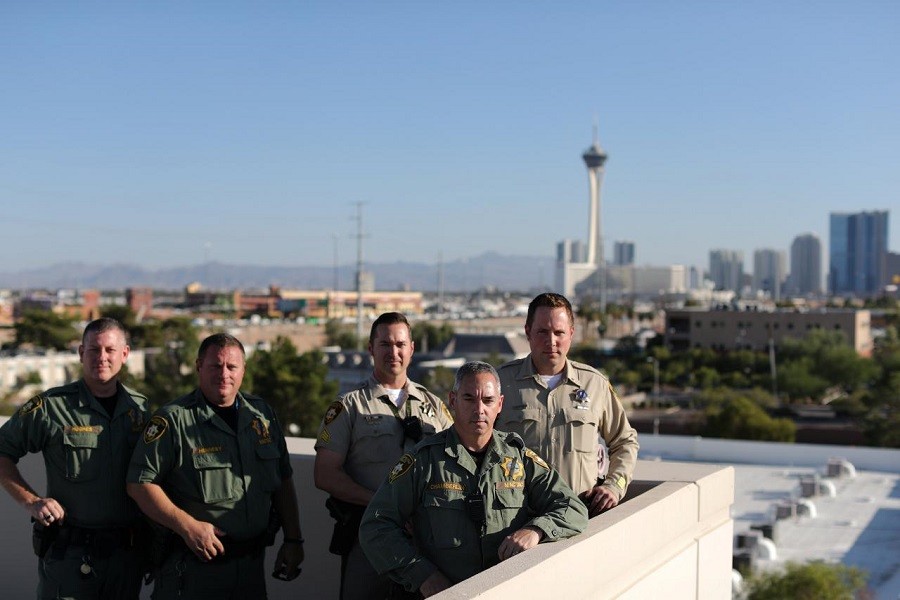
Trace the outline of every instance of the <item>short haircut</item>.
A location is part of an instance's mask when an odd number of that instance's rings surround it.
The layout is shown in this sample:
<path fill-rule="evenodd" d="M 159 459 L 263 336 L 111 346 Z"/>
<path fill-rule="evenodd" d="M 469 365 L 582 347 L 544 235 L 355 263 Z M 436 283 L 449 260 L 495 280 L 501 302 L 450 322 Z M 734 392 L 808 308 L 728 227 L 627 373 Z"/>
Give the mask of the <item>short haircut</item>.
<path fill-rule="evenodd" d="M 496 380 L 499 391 L 500 387 L 499 375 L 496 370 L 491 364 L 481 361 L 471 361 L 465 363 L 457 370 L 453 387 L 453 391 L 457 392 L 462 382 L 467 377 L 485 373 L 489 374 Z"/>
<path fill-rule="evenodd" d="M 541 307 L 546 307 L 551 309 L 558 308 L 564 308 L 568 316 L 571 326 L 574 327 L 575 321 L 571 304 L 563 295 L 549 292 L 540 294 L 533 299 L 529 305 L 526 320 L 525 327 L 530 328 L 533 322 L 537 309 Z"/>
<path fill-rule="evenodd" d="M 404 324 L 410 331 L 410 337 L 411 335 L 411 327 L 407 318 L 402 313 L 396 312 L 386 312 L 378 316 L 373 323 L 370 330 L 369 343 L 372 344 L 376 336 L 378 325 L 385 325 Z"/>
<path fill-rule="evenodd" d="M 207 351 L 211 347 L 215 347 L 222 349 L 229 347 L 235 347 L 239 349 L 243 357 L 246 357 L 244 346 L 235 336 L 227 333 L 217 333 L 209 336 L 202 341 L 198 351 L 197 360 L 202 361 Z"/>
<path fill-rule="evenodd" d="M 107 331 L 116 330 L 121 332 L 125 340 L 125 344 L 128 345 L 128 333 L 122 323 L 115 319 L 110 317 L 102 317 L 92 321 L 85 327 L 82 338 L 82 345 L 85 344 L 89 335 L 99 335 Z"/>

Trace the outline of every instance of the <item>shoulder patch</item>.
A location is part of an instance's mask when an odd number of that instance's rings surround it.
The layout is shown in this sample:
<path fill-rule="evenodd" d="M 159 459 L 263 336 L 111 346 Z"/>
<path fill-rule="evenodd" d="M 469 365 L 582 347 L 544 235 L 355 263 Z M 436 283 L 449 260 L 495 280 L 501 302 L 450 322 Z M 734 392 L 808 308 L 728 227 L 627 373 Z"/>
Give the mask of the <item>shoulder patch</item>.
<path fill-rule="evenodd" d="M 19 414 L 23 416 L 27 415 L 35 411 L 41 407 L 43 403 L 43 397 L 40 395 L 36 395 L 25 403 L 19 409 Z"/>
<path fill-rule="evenodd" d="M 167 430 L 168 426 L 168 422 L 163 417 L 157 416 L 152 416 L 143 432 L 143 440 L 145 444 L 149 444 L 155 442 L 163 436 Z"/>
<path fill-rule="evenodd" d="M 534 463 L 542 467 L 547 470 L 550 470 L 550 468 L 546 462 L 539 456 L 535 452 L 530 449 L 526 448 L 525 453 L 526 457 L 530 458 Z"/>
<path fill-rule="evenodd" d="M 389 483 L 392 483 L 407 473 L 415 463 L 415 460 L 413 456 L 409 454 L 404 454 L 392 470 L 389 475 L 388 479 Z"/>
<path fill-rule="evenodd" d="M 335 401 L 331 403 L 326 411 L 324 418 L 324 423 L 326 426 L 333 422 L 344 408 L 343 404 L 339 401 Z"/>

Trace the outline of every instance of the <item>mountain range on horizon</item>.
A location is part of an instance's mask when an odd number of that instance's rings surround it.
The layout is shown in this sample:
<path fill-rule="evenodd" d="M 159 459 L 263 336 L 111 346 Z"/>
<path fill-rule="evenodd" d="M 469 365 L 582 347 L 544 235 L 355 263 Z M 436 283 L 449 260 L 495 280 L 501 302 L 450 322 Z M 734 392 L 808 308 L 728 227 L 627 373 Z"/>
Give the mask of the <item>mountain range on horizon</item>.
<path fill-rule="evenodd" d="M 52 289 L 70 288 L 79 289 L 120 289 L 130 287 L 149 287 L 162 290 L 179 290 L 196 281 L 208 289 L 264 289 L 271 285 L 299 289 L 328 289 L 351 290 L 355 288 L 356 265 L 322 266 L 285 266 L 243 265 L 212 262 L 196 265 L 151 269 L 132 264 L 89 264 L 81 262 L 63 262 L 45 267 L 12 271 L 0 271 L 0 288 L 23 290 L 39 288 Z M 489 286 L 504 291 L 528 291 L 553 287 L 555 260 L 549 256 L 514 256 L 488 252 L 471 258 L 445 262 L 440 269 L 437 264 L 406 261 L 365 264 L 363 269 L 374 274 L 376 291 L 389 291 L 407 289 L 418 291 L 437 291 L 439 286 L 439 270 L 443 270 L 443 287 L 446 292 L 472 291 Z"/>

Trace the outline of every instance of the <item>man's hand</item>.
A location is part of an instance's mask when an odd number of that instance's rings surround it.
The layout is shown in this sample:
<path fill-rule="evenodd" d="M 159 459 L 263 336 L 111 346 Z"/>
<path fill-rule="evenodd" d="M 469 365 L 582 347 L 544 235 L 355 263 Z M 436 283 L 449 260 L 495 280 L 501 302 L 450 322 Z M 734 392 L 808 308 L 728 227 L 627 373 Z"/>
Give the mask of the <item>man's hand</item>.
<path fill-rule="evenodd" d="M 499 559 L 502 561 L 531 548 L 537 545 L 543 537 L 543 532 L 534 527 L 527 526 L 505 537 L 498 550 Z"/>
<path fill-rule="evenodd" d="M 451 587 L 451 583 L 444 574 L 439 571 L 435 571 L 424 581 L 419 590 L 425 598 L 432 596 Z"/>
<path fill-rule="evenodd" d="M 581 494 L 581 499 L 586 505 L 589 511 L 589 517 L 593 517 L 598 515 L 605 511 L 614 507 L 618 504 L 618 500 L 613 492 L 602 486 L 596 486 L 591 489 Z"/>
<path fill-rule="evenodd" d="M 205 562 L 211 560 L 217 556 L 224 554 L 224 546 L 219 536 L 224 536 L 225 532 L 216 527 L 210 523 L 194 520 L 192 520 L 181 534 L 184 541 L 188 548 L 199 558 Z"/>
<path fill-rule="evenodd" d="M 65 511 L 61 505 L 54 498 L 39 498 L 27 506 L 33 520 L 47 526 L 55 523 L 60 525 L 63 521 L 65 516 Z"/>
<path fill-rule="evenodd" d="M 289 582 L 299 576 L 301 570 L 299 566 L 305 558 L 303 544 L 292 542 L 288 543 L 283 543 L 277 555 L 275 562 L 275 569 L 276 577 Z"/>

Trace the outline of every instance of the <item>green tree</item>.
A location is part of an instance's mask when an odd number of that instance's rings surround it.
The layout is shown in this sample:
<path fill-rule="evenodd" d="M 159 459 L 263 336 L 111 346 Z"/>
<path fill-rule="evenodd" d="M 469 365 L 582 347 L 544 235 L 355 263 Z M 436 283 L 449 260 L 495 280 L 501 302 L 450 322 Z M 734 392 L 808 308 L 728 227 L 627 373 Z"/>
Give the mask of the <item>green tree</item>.
<path fill-rule="evenodd" d="M 63 350 L 68 348 L 80 339 L 80 335 L 75 326 L 75 319 L 49 311 L 43 310 L 31 309 L 23 312 L 21 318 L 14 324 L 15 336 L 14 347 L 30 344 L 36 347 Z"/>
<path fill-rule="evenodd" d="M 452 389 L 455 378 L 455 374 L 454 370 L 443 366 L 438 366 L 429 373 L 426 373 L 422 378 L 422 383 L 427 389 L 440 398 L 446 403 L 448 400 L 448 394 Z"/>
<path fill-rule="evenodd" d="M 343 324 L 337 319 L 330 319 L 325 324 L 325 328 L 326 344 L 330 346 L 337 346 L 343 349 L 353 349 L 357 347 L 357 337 L 354 331 L 350 327 Z"/>
<path fill-rule="evenodd" d="M 272 344 L 270 350 L 258 350 L 253 354 L 248 363 L 243 387 L 264 398 L 275 410 L 286 434 L 313 437 L 328 405 L 337 397 L 338 383 L 327 379 L 328 369 L 321 352 L 314 351 L 299 355 L 295 346 L 288 338 L 279 336 Z M 299 432 L 291 433 L 291 424 L 299 426 Z"/>
<path fill-rule="evenodd" d="M 455 334 L 455 330 L 450 324 L 445 322 L 438 326 L 428 322 L 417 322 L 411 327 L 412 336 L 418 352 L 433 351 L 443 346 L 452 339 Z"/>
<path fill-rule="evenodd" d="M 187 318 L 178 317 L 154 324 L 141 331 L 150 335 L 144 338 L 154 342 L 152 347 L 145 347 L 145 376 L 143 380 L 138 380 L 129 375 L 123 378 L 123 382 L 135 388 L 147 396 L 154 409 L 187 393 L 196 387 L 195 365 L 199 346 L 198 331 Z"/>
<path fill-rule="evenodd" d="M 701 435 L 717 438 L 793 442 L 796 434 L 796 427 L 790 419 L 772 418 L 752 399 L 745 394 L 734 390 L 720 389 L 701 394 L 701 401 L 707 404 L 705 411 L 706 422 Z"/>
<path fill-rule="evenodd" d="M 804 564 L 787 563 L 783 570 L 762 573 L 748 579 L 746 600 L 846 600 L 861 596 L 856 595 L 866 590 L 866 573 L 859 569 L 839 564 L 827 564 L 817 561 Z"/>

